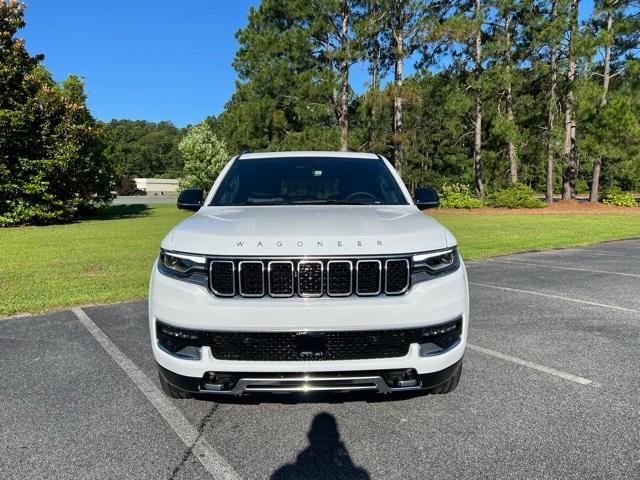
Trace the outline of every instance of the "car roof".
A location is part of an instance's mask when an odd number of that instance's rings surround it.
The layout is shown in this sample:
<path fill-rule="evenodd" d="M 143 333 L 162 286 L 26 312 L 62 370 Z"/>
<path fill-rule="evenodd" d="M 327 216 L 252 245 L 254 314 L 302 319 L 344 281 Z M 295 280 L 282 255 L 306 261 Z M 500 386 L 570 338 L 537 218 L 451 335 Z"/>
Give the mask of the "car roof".
<path fill-rule="evenodd" d="M 334 158 L 350 158 L 373 159 L 377 159 L 381 157 L 373 153 L 349 152 L 327 151 L 284 151 L 282 152 L 268 152 L 248 153 L 244 153 L 239 156 L 238 160 L 251 159 L 286 158 L 296 157 L 323 158 L 331 157 Z"/>

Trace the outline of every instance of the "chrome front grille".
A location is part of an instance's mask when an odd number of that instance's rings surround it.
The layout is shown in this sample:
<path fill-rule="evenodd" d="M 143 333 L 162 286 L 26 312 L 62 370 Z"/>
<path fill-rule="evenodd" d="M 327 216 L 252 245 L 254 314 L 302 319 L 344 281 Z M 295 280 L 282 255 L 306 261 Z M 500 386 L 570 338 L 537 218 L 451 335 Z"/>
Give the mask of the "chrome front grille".
<path fill-rule="evenodd" d="M 332 297 L 345 297 L 355 294 L 359 296 L 398 295 L 406 293 L 410 287 L 410 261 L 406 258 L 395 257 L 391 258 L 344 258 L 254 259 L 216 258 L 209 260 L 209 290 L 218 297 L 232 297 L 238 295 L 245 297 L 291 297 L 295 295 L 302 297 L 320 297 L 324 295 Z"/>

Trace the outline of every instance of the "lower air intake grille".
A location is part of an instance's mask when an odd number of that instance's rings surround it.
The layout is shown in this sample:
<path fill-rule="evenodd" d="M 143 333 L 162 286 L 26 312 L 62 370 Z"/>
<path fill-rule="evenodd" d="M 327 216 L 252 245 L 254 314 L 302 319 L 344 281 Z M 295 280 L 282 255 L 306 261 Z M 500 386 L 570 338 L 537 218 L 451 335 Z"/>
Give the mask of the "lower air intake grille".
<path fill-rule="evenodd" d="M 440 337 L 446 335 L 449 346 L 461 335 L 463 321 L 459 319 L 442 326 L 408 329 L 388 330 L 315 332 L 311 334 L 304 334 L 296 332 L 201 332 L 200 337 L 204 345 L 210 346 L 213 357 L 222 360 L 255 361 L 298 361 L 321 360 L 350 360 L 401 357 L 407 355 L 411 343 L 422 343 L 430 339 L 437 342 Z"/>

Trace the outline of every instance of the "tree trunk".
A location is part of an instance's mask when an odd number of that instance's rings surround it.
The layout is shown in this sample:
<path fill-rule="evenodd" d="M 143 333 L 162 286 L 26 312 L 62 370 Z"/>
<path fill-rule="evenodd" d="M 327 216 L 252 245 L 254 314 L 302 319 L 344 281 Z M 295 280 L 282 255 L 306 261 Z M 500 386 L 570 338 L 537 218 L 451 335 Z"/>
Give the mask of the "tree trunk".
<path fill-rule="evenodd" d="M 348 4 L 345 0 L 343 6 L 340 39 L 340 43 L 342 51 L 342 59 L 340 63 L 340 83 L 339 114 L 339 124 L 341 131 L 341 142 L 340 151 L 348 151 L 348 138 L 349 122 L 348 118 L 349 96 L 349 64 L 347 60 L 348 51 L 348 32 L 350 16 Z"/>
<path fill-rule="evenodd" d="M 562 196 L 563 200 L 569 200 L 575 196 L 575 180 L 577 172 L 576 153 L 576 123 L 574 107 L 574 84 L 576 73 L 575 47 L 574 43 L 576 40 L 578 16 L 578 0 L 572 0 L 571 13 L 571 21 L 568 50 L 568 61 L 567 82 L 568 88 L 566 96 L 565 117 L 565 132 L 562 159 L 565 169 L 563 173 L 563 191 Z"/>
<path fill-rule="evenodd" d="M 601 100 L 601 106 L 604 107 L 608 101 L 608 93 L 610 78 L 611 45 L 610 40 L 608 37 L 605 47 L 603 80 L 603 90 Z M 592 183 L 589 198 L 590 202 L 598 202 L 599 198 L 599 184 L 602 160 L 603 158 L 599 157 L 594 160 L 592 172 Z M 607 14 L 607 37 L 609 36 L 612 29 L 613 17 L 613 11 L 610 9 Z"/>
<path fill-rule="evenodd" d="M 601 167 L 601 161 L 602 163 L 600 156 L 594 160 L 592 175 L 592 183 L 590 193 L 589 201 L 594 203 L 598 202 L 599 198 L 599 186 Z"/>
<path fill-rule="evenodd" d="M 479 25 L 475 35 L 475 71 L 476 77 L 475 114 L 474 139 L 474 150 L 473 154 L 475 185 L 476 195 L 480 198 L 484 198 L 484 188 L 482 172 L 482 158 L 481 154 L 482 132 L 482 107 L 481 88 L 479 84 L 482 65 L 481 64 L 482 47 L 481 42 L 481 28 Z M 480 0 L 476 0 L 475 5 L 475 18 L 479 21 L 481 13 L 481 5 Z"/>
<path fill-rule="evenodd" d="M 507 74 L 507 90 L 506 94 L 507 114 L 507 118 L 512 126 L 514 121 L 512 88 L 511 69 L 512 56 L 511 47 L 510 24 L 511 19 L 510 14 L 505 21 L 505 28 L 507 43 L 506 50 L 507 66 L 506 64 Z M 509 138 L 508 143 L 509 171 L 509 184 L 513 186 L 517 184 L 518 180 L 517 165 L 516 150 L 514 142 L 512 138 Z"/>
<path fill-rule="evenodd" d="M 553 132 L 555 117 L 555 112 L 557 77 L 557 47 L 554 39 L 551 46 L 550 59 L 550 78 L 549 99 L 548 110 L 547 133 L 547 151 L 546 200 L 548 205 L 553 204 L 553 166 L 554 162 L 553 153 Z M 555 21 L 557 17 L 557 0 L 553 0 L 552 5 L 551 21 Z"/>
<path fill-rule="evenodd" d="M 610 39 L 608 37 L 607 42 L 605 48 L 604 61 L 603 84 L 603 90 L 601 100 L 601 105 L 603 106 L 607 104 L 608 100 L 608 93 L 610 78 L 611 45 Z M 609 9 L 607 16 L 607 38 L 610 34 L 612 29 L 613 17 L 613 11 Z"/>
<path fill-rule="evenodd" d="M 371 39 L 369 61 L 370 65 L 369 66 L 371 89 L 376 92 L 379 90 L 379 84 L 380 82 L 379 77 L 381 49 L 377 28 Z M 369 16 L 377 19 L 378 13 L 378 5 L 377 1 L 369 3 Z"/>
<path fill-rule="evenodd" d="M 403 74 L 403 62 L 404 56 L 403 49 L 404 45 L 403 30 L 403 26 L 397 25 L 394 33 L 395 53 L 394 86 L 393 131 L 392 129 L 393 137 L 394 165 L 397 171 L 401 174 L 404 162 L 402 144 L 403 118 L 403 98 L 402 94 Z"/>

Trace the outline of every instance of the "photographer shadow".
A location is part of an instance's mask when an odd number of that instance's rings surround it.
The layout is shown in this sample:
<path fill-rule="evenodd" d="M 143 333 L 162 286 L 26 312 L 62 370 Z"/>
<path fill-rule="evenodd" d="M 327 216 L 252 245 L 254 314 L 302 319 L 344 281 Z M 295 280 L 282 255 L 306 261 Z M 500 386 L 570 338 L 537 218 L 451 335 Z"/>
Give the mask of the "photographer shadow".
<path fill-rule="evenodd" d="M 283 465 L 272 474 L 271 480 L 323 479 L 348 480 L 346 479 L 370 480 L 370 475 L 366 470 L 355 465 L 350 457 L 348 452 L 340 437 L 335 418 L 327 413 L 320 413 L 314 419 L 308 434 L 309 446 L 297 456 L 295 463 Z"/>

